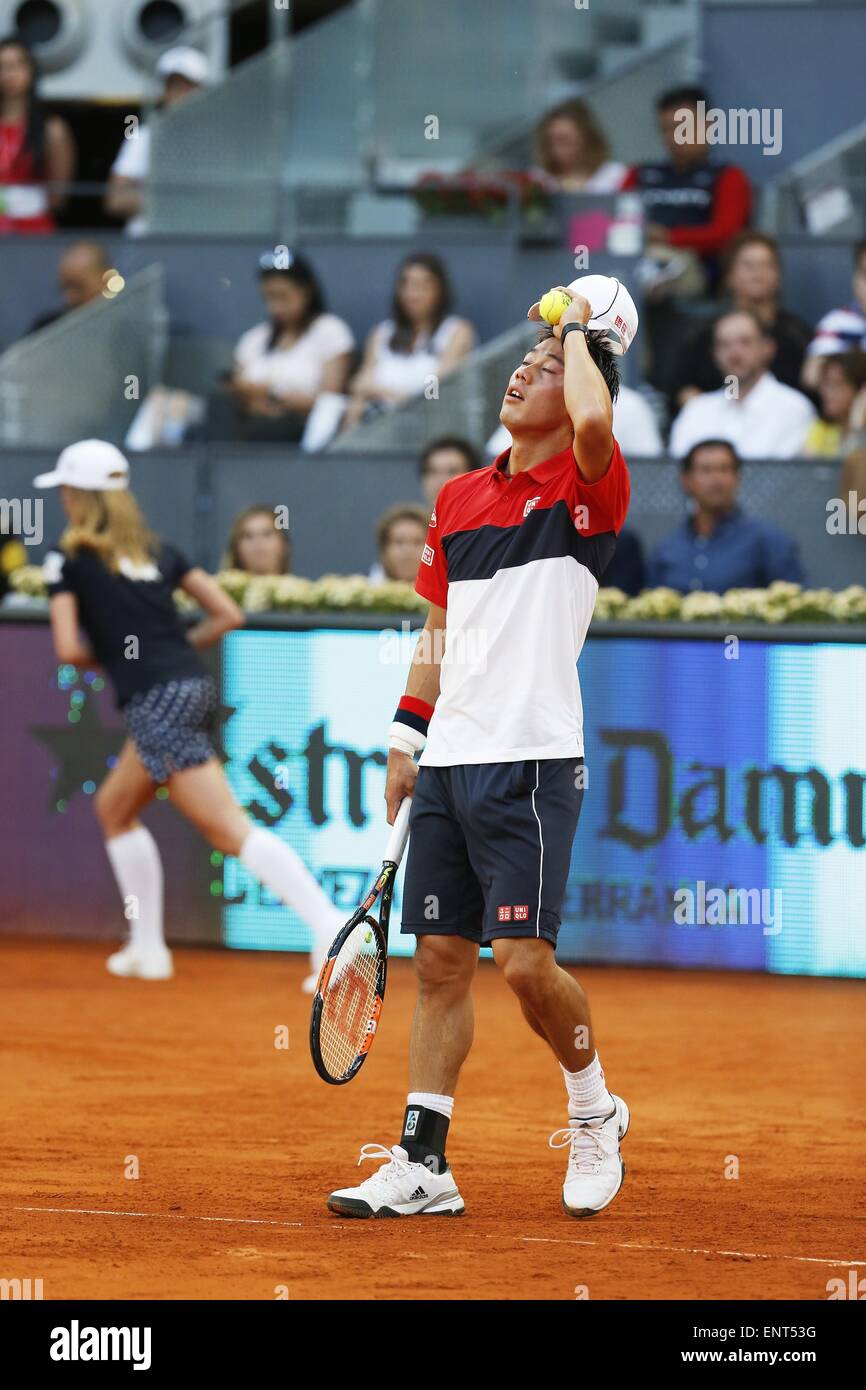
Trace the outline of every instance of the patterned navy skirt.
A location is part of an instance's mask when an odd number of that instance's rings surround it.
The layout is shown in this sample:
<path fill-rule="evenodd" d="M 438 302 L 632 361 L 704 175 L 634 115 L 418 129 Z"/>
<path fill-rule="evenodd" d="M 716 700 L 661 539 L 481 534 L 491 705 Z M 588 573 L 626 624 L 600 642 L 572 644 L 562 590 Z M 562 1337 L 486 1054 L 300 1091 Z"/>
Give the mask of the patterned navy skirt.
<path fill-rule="evenodd" d="M 147 691 L 133 695 L 123 710 L 126 726 L 141 760 L 151 777 L 158 783 L 164 783 L 173 773 L 201 765 L 214 756 L 213 736 L 218 700 L 215 684 L 209 676 L 179 679 L 156 685 Z"/>

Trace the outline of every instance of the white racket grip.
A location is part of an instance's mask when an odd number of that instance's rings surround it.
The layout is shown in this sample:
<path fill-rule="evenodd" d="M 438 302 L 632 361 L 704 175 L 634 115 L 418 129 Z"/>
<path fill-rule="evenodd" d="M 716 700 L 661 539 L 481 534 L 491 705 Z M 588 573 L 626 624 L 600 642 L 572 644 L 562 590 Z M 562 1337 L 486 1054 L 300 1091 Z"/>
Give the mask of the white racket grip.
<path fill-rule="evenodd" d="M 399 864 L 402 858 L 408 837 L 408 824 L 411 807 L 411 798 L 407 796 L 402 801 L 398 810 L 385 851 L 384 861 Z"/>

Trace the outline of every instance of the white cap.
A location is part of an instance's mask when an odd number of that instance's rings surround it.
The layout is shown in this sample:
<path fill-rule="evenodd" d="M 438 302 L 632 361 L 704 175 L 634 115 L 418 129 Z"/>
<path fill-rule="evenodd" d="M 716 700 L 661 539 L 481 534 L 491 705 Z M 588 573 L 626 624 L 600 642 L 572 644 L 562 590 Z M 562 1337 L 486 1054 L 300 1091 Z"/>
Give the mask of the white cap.
<path fill-rule="evenodd" d="M 161 55 L 156 65 L 156 74 L 164 80 L 173 75 L 181 75 L 191 82 L 201 86 L 207 85 L 210 75 L 208 60 L 199 50 L 186 46 L 177 46 L 166 51 Z"/>
<path fill-rule="evenodd" d="M 129 484 L 129 464 L 122 452 L 114 444 L 96 439 L 81 440 L 66 447 L 59 455 L 55 469 L 51 472 L 39 475 L 33 481 L 34 487 L 43 488 L 66 485 L 88 491 L 125 490 Z"/>
<path fill-rule="evenodd" d="M 638 314 L 630 293 L 618 279 L 602 275 L 589 275 L 578 278 L 566 287 L 572 295 L 580 295 L 589 301 L 593 311 L 587 326 L 591 329 L 607 330 L 604 341 L 615 355 L 624 355 L 636 335 L 638 324 Z"/>
<path fill-rule="evenodd" d="M 604 342 L 615 355 L 623 355 L 628 349 L 636 334 L 639 320 L 637 310 L 630 293 L 618 279 L 600 274 L 581 276 L 564 288 L 573 297 L 579 294 L 591 304 L 592 315 L 586 326 L 592 330 L 605 330 Z M 541 318 L 539 304 L 535 303 L 530 310 L 527 317 L 536 320 Z"/>

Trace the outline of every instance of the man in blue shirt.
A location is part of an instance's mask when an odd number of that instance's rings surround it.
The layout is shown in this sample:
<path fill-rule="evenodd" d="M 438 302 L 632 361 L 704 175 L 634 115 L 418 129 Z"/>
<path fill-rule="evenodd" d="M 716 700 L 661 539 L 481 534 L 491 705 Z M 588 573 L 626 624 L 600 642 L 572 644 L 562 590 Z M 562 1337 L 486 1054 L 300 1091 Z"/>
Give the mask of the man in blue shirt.
<path fill-rule="evenodd" d="M 686 521 L 655 548 L 648 562 L 648 587 L 666 586 L 684 593 L 697 590 L 722 593 L 731 588 L 763 588 L 778 580 L 802 583 L 804 577 L 795 540 L 770 523 L 747 516 L 737 505 L 741 459 L 728 441 L 710 439 L 695 444 L 682 462 L 682 487 L 692 503 Z"/>

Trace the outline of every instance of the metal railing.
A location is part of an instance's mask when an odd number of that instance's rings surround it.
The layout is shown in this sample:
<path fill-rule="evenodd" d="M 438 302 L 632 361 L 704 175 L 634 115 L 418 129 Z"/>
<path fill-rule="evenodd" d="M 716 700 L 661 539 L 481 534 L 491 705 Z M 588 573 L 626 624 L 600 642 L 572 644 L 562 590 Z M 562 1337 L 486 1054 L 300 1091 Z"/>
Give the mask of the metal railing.
<path fill-rule="evenodd" d="M 102 299 L 75 310 L 10 347 L 0 357 L 0 443 L 5 445 L 58 446 L 91 434 L 121 442 L 142 399 L 161 376 L 166 340 L 166 312 L 164 302 L 164 271 L 156 263 L 135 274 L 111 299 Z"/>
<path fill-rule="evenodd" d="M 866 231 L 866 120 L 842 136 L 835 139 L 796 163 L 780 177 L 764 195 L 764 226 L 777 235 L 806 233 L 818 238 L 860 238 Z"/>

